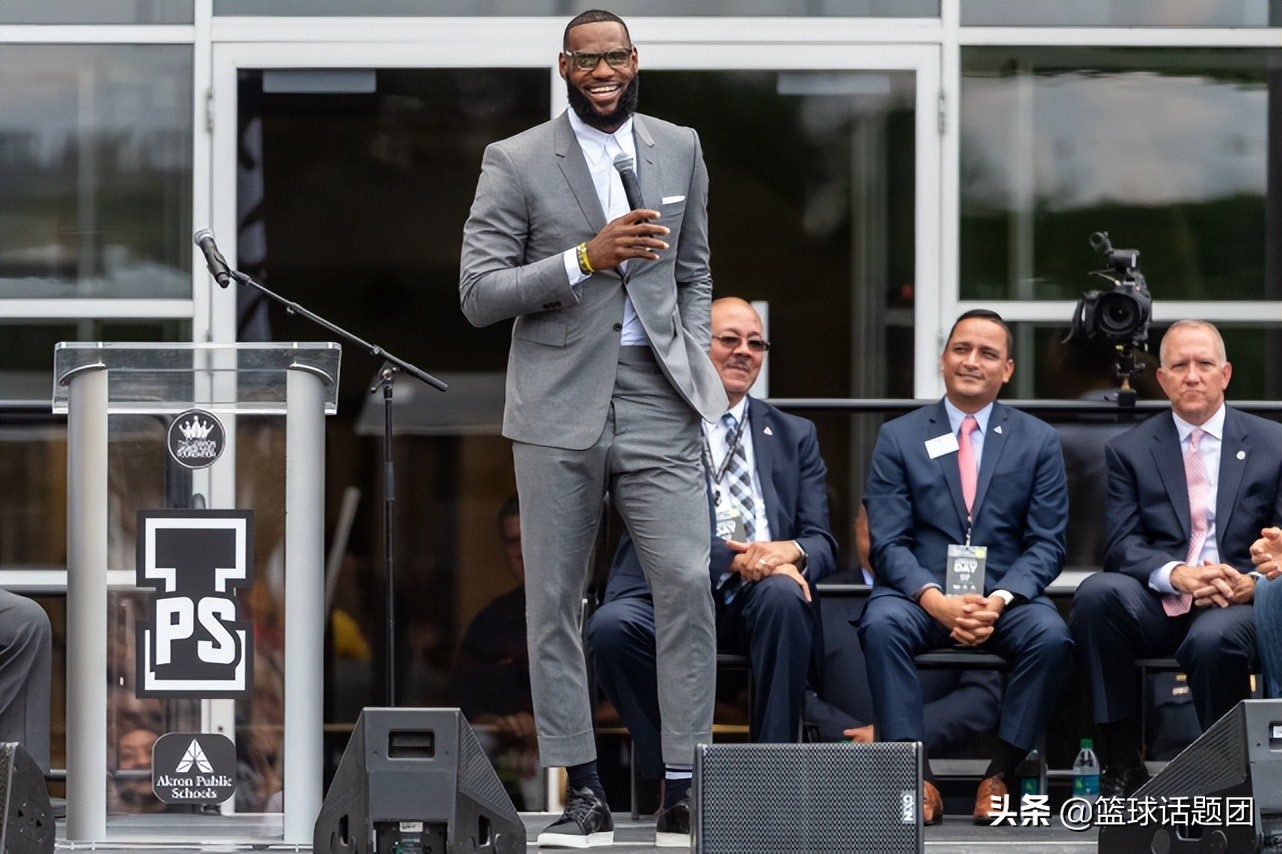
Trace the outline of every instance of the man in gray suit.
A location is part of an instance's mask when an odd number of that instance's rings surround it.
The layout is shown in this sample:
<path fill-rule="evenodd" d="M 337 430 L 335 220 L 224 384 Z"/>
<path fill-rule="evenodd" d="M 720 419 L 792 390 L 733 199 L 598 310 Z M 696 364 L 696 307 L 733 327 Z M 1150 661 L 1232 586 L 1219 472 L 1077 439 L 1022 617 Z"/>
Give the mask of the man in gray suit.
<path fill-rule="evenodd" d="M 569 787 L 564 815 L 538 837 L 539 844 L 584 847 L 613 843 L 613 826 L 599 778 L 579 620 L 590 557 L 607 493 L 629 529 L 654 596 L 664 762 L 673 769 L 691 768 L 695 744 L 711 740 L 715 653 L 713 606 L 707 578 L 710 521 L 700 458 L 700 421 L 720 419 L 728 404 L 720 379 L 708 358 L 711 286 L 706 215 L 707 175 L 695 131 L 635 113 L 638 58 L 623 20 L 595 9 L 568 22 L 558 63 L 572 108 L 551 121 L 488 147 L 464 237 L 460 276 L 461 309 L 475 326 L 513 320 L 503 433 L 512 440 L 527 577 L 527 619 L 534 710 L 542 765 L 567 767 Z M 641 194 L 633 211 L 615 160 L 631 155 Z"/>

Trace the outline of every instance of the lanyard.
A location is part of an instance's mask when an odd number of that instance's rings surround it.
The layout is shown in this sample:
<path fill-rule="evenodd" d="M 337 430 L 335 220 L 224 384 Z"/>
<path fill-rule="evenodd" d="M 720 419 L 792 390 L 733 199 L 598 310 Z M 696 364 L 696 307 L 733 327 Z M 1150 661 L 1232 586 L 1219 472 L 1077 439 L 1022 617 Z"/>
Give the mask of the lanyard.
<path fill-rule="evenodd" d="M 739 421 L 729 443 L 727 452 L 721 464 L 714 469 L 711 460 L 711 449 L 706 435 L 701 430 L 702 449 L 705 465 L 715 484 L 719 486 L 727 470 L 732 458 L 740 443 L 747 421 L 747 414 L 745 409 L 745 417 Z"/>

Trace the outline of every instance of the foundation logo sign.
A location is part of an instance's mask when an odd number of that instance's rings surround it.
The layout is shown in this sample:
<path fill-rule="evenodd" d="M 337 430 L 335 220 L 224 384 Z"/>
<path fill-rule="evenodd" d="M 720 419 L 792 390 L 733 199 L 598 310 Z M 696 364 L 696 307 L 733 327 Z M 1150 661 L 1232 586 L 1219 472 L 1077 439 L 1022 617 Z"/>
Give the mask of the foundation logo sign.
<path fill-rule="evenodd" d="M 232 741 L 224 735 L 215 733 L 169 733 L 156 740 L 152 751 L 153 789 L 159 800 L 169 804 L 214 804 L 224 802 L 234 794 L 237 765 L 235 747 Z"/>
<path fill-rule="evenodd" d="M 226 435 L 222 424 L 214 414 L 200 409 L 190 409 L 175 417 L 168 430 L 167 443 L 170 456 L 181 465 L 191 469 L 208 468 L 220 457 L 226 445 Z"/>
<path fill-rule="evenodd" d="M 137 516 L 136 586 L 155 589 L 150 618 L 136 623 L 137 696 L 214 699 L 250 699 L 253 626 L 241 616 L 236 590 L 252 583 L 253 545 L 252 511 L 248 510 L 139 510 Z"/>

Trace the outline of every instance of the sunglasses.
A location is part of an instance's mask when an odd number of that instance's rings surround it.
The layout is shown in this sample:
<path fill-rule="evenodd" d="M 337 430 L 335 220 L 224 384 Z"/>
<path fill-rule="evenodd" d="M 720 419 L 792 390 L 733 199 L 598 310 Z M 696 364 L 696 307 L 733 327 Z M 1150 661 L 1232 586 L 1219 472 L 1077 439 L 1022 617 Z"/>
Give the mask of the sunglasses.
<path fill-rule="evenodd" d="M 728 349 L 735 350 L 744 342 L 744 339 L 738 336 L 730 335 L 716 336 L 713 338 Z M 746 340 L 747 347 L 754 352 L 766 352 L 770 347 L 770 343 L 764 339 L 758 338 L 750 338 Z"/>
<path fill-rule="evenodd" d="M 564 55 L 568 57 L 577 69 L 585 71 L 595 69 L 603 58 L 610 67 L 617 68 L 624 67 L 630 60 L 632 53 L 632 48 L 617 48 L 602 52 L 565 51 Z"/>

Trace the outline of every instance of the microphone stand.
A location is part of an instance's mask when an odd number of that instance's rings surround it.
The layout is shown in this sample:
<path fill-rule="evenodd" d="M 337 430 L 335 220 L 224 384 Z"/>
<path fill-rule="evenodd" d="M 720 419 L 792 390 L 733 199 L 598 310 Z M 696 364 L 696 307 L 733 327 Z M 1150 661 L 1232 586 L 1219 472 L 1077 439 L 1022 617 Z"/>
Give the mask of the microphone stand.
<path fill-rule="evenodd" d="M 384 460 L 384 544 L 387 624 L 386 629 L 386 706 L 395 707 L 395 684 L 394 649 L 395 637 L 393 535 L 394 482 L 392 458 L 393 429 L 392 423 L 393 384 L 396 374 L 403 372 L 440 391 L 446 391 L 448 386 L 445 382 L 390 353 L 380 346 L 366 341 L 298 304 L 275 293 L 248 275 L 235 270 L 229 270 L 230 278 L 243 286 L 251 287 L 285 307 L 287 313 L 304 317 L 331 332 L 366 349 L 371 355 L 384 359 L 385 363 L 376 380 L 369 390 L 371 394 L 381 388 L 383 392 L 384 404 L 383 456 Z"/>

